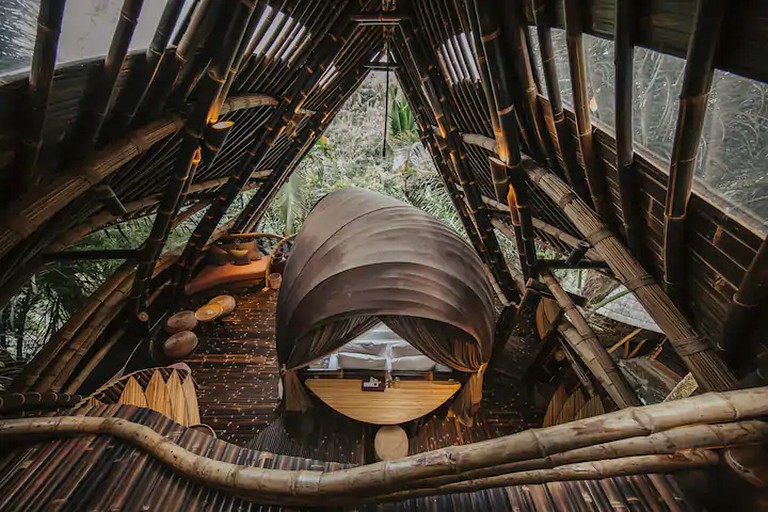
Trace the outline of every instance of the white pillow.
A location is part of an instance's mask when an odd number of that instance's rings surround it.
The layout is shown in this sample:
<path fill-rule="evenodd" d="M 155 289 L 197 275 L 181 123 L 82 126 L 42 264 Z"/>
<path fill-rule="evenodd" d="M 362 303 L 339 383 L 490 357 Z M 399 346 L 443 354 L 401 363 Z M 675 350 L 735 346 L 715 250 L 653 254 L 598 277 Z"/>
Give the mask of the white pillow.
<path fill-rule="evenodd" d="M 387 341 L 369 340 L 355 340 L 348 343 L 342 347 L 343 352 L 348 353 L 365 354 L 384 357 L 386 355 Z"/>
<path fill-rule="evenodd" d="M 386 370 L 386 358 L 372 355 L 341 352 L 337 354 L 338 366 L 343 369 L 357 369 L 380 370 Z"/>
<path fill-rule="evenodd" d="M 396 358 L 410 356 L 419 356 L 423 355 L 420 351 L 408 343 L 404 341 L 393 343 L 390 346 L 390 355 L 393 359 Z"/>
<path fill-rule="evenodd" d="M 391 361 L 391 367 L 392 371 L 431 371 L 435 366 L 435 362 L 426 356 L 422 355 L 411 355 L 413 356 L 393 357 Z"/>
<path fill-rule="evenodd" d="M 453 371 L 451 367 L 436 362 L 434 370 L 436 372 L 445 373 L 449 373 Z"/>

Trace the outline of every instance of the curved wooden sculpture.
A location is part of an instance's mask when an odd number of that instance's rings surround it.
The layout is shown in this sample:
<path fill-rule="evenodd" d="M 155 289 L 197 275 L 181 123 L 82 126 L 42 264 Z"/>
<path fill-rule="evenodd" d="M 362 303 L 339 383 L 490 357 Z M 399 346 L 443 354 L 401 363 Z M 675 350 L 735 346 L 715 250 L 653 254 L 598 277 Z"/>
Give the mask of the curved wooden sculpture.
<path fill-rule="evenodd" d="M 415 207 L 371 191 L 349 188 L 329 194 L 314 207 L 296 241 L 284 273 L 277 309 L 277 346 L 280 363 L 290 371 L 333 351 L 381 321 L 429 357 L 456 370 L 478 375 L 467 383 L 457 411 L 466 418 L 479 401 L 481 387 L 478 382 L 491 351 L 494 321 L 492 292 L 477 254 L 449 227 Z M 287 394 L 296 387 L 286 386 Z"/>

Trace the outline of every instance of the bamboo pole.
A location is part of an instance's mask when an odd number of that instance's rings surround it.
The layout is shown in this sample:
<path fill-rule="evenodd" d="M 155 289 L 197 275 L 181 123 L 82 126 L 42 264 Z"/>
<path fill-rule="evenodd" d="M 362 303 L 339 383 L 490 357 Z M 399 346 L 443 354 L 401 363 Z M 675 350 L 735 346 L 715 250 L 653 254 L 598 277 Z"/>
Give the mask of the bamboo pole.
<path fill-rule="evenodd" d="M 19 166 L 18 171 L 19 181 L 28 185 L 36 185 L 38 180 L 36 169 L 39 156 L 43 143 L 43 134 L 46 120 L 48 103 L 53 81 L 53 77 L 65 4 L 65 0 L 41 0 L 37 24 L 37 32 L 30 70 L 28 96 L 28 112 L 24 119 L 23 134 L 18 158 Z"/>
<path fill-rule="evenodd" d="M 541 278 L 569 319 L 571 324 L 559 324 L 558 329 L 565 339 L 600 383 L 617 406 L 621 408 L 640 404 L 637 396 L 626 381 L 610 355 L 600 342 L 581 313 L 565 291 L 549 270 L 541 270 Z"/>
<path fill-rule="evenodd" d="M 348 29 L 350 14 L 357 9 L 352 2 L 348 2 L 339 16 L 329 24 L 329 30 L 325 40 L 327 45 L 315 49 L 306 62 L 299 76 L 288 89 L 282 102 L 275 113 L 257 138 L 252 142 L 243 158 L 231 176 L 228 183 L 214 201 L 193 233 L 179 263 L 176 281 L 178 290 L 182 290 L 190 275 L 192 263 L 208 240 L 213 230 L 232 202 L 248 180 L 253 169 L 257 168 L 266 153 L 275 143 L 295 114 L 302 108 L 311 89 L 323 73 L 330 65 L 330 61 L 342 47 L 346 38 L 350 36 L 352 31 Z M 268 182 L 274 177 L 270 176 L 262 188 L 267 188 L 274 184 Z M 235 222 L 235 229 L 240 231 L 241 219 Z"/>
<path fill-rule="evenodd" d="M 29 191 L 10 203 L 0 214 L 0 257 L 4 256 L 19 243 L 27 238 L 70 203 L 97 184 L 113 174 L 125 164 L 149 150 L 153 145 L 178 132 L 185 125 L 181 115 L 170 115 L 165 118 L 133 131 L 128 136 L 97 151 L 80 163 L 63 170 L 49 181 Z M 236 97 L 226 101 L 221 114 L 237 110 L 276 105 L 276 100 L 269 96 L 257 94 Z"/>
<path fill-rule="evenodd" d="M 556 176 L 528 160 L 524 167 L 531 181 L 554 201 L 607 263 L 617 279 L 629 289 L 665 334 L 676 351 L 704 390 L 725 390 L 733 387 L 736 381 L 731 371 L 708 342 L 699 336 L 687 320 L 652 277 L 643 268 L 627 249 L 588 206 L 575 195 L 569 187 Z"/>
<path fill-rule="evenodd" d="M 124 0 L 109 50 L 103 63 L 102 76 L 85 106 L 86 112 L 78 123 L 78 128 L 72 132 L 72 141 L 75 145 L 74 157 L 78 158 L 90 154 L 96 144 L 113 97 L 116 82 L 128 51 L 129 45 L 133 35 L 144 0 Z"/>
<path fill-rule="evenodd" d="M 548 7 L 549 2 L 540 0 L 531 0 L 535 4 L 533 10 L 541 55 L 545 81 L 556 134 L 555 146 L 559 149 L 564 164 L 563 169 L 566 180 L 577 193 L 585 200 L 588 196 L 577 170 L 578 165 L 562 103 L 551 32 L 550 28 L 545 19 L 549 16 Z"/>
<path fill-rule="evenodd" d="M 132 81 L 131 87 L 126 94 L 126 98 L 116 120 L 116 128 L 119 133 L 127 132 L 132 125 L 138 109 L 165 55 L 166 50 L 184 4 L 184 0 L 167 0 L 165 7 L 158 22 L 153 38 L 146 52 L 144 62 L 140 64 Z M 190 14 L 195 11 L 191 9 Z"/>
<path fill-rule="evenodd" d="M 733 296 L 726 319 L 719 347 L 735 355 L 740 344 L 744 344 L 748 338 L 752 328 L 756 325 L 758 319 L 756 314 L 759 310 L 760 305 L 765 303 L 768 298 L 768 237 L 765 237 L 743 277 L 738 289 Z"/>
<path fill-rule="evenodd" d="M 308 504 L 320 499 L 330 505 L 347 497 L 359 500 L 361 496 L 377 498 L 399 490 L 409 482 L 542 457 L 571 450 L 669 430 L 694 423 L 718 423 L 757 418 L 768 413 L 768 388 L 762 387 L 723 393 L 712 393 L 672 402 L 632 408 L 542 429 L 535 429 L 468 445 L 450 447 L 395 460 L 330 472 L 314 471 L 288 471 L 236 465 L 199 456 L 177 445 L 148 427 L 119 418 L 98 418 L 82 416 L 8 420 L 0 422 L 0 438 L 9 439 L 30 434 L 45 435 L 109 434 L 134 444 L 168 467 L 185 476 L 201 483 L 279 504 Z M 627 459 L 614 459 L 613 466 L 626 467 Z M 658 465 L 654 471 L 666 470 Z M 562 473 L 556 478 L 569 478 Z"/>
<path fill-rule="evenodd" d="M 430 60 L 416 39 L 419 32 L 414 25 L 404 22 L 401 26 L 401 33 L 405 40 L 410 57 L 419 73 L 426 100 L 434 113 L 440 130 L 440 138 L 445 142 L 452 166 L 458 176 L 458 180 L 468 205 L 470 214 L 479 231 L 481 241 L 492 265 L 491 269 L 506 297 L 518 297 L 517 288 L 508 268 L 499 246 L 485 206 L 482 202 L 476 181 L 469 167 L 465 150 L 461 142 L 461 137 L 451 113 L 448 101 L 450 94 L 440 72 L 434 62 Z M 500 125 L 504 130 L 504 120 L 500 118 Z"/>
<path fill-rule="evenodd" d="M 683 277 L 686 273 L 685 226 L 695 170 L 699 145 L 702 135 L 707 104 L 715 67 L 714 63 L 724 16 L 729 3 L 724 0 L 699 0 L 689 44 L 680 98 L 678 116 L 666 190 L 663 252 L 664 256 L 664 287 L 675 299 L 679 299 Z"/>
<path fill-rule="evenodd" d="M 564 7 L 566 31 L 567 49 L 573 95 L 579 146 L 590 195 L 596 211 L 604 222 L 611 222 L 612 216 L 609 197 L 607 197 L 605 176 L 598 167 L 598 162 L 595 154 L 592 127 L 590 119 L 585 60 L 582 37 L 583 28 L 582 15 L 582 8 L 578 0 L 564 0 Z"/>
<path fill-rule="evenodd" d="M 198 100 L 189 111 L 181 147 L 177 155 L 172 178 L 164 194 L 150 234 L 142 250 L 131 295 L 135 314 L 140 318 L 145 316 L 146 295 L 152 270 L 170 231 L 172 221 L 178 213 L 185 184 L 200 162 L 200 144 L 208 123 L 215 122 L 219 114 L 217 102 L 233 63 L 237 58 L 236 54 L 243 41 L 248 23 L 254 8 L 254 1 L 243 2 L 233 0 L 226 35 L 208 71 L 201 80 Z"/>
<path fill-rule="evenodd" d="M 640 210 L 637 199 L 637 178 L 633 166 L 634 159 L 632 117 L 633 69 L 635 8 L 634 0 L 616 2 L 615 15 L 614 44 L 615 86 L 616 97 L 615 102 L 616 163 L 620 205 L 623 221 L 623 234 L 629 248 L 636 257 L 641 258 L 643 244 L 641 228 Z"/>

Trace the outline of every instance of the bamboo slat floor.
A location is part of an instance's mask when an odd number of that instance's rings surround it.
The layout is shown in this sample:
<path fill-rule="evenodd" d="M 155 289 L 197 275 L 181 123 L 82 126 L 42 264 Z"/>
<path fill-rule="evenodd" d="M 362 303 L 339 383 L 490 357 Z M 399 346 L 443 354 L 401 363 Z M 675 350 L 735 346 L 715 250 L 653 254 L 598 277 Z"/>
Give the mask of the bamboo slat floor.
<path fill-rule="evenodd" d="M 237 305 L 232 314 L 209 324 L 202 324 L 197 328 L 199 343 L 197 350 L 186 360 L 198 385 L 198 398 L 202 423 L 210 424 L 221 438 L 236 444 L 244 445 L 257 433 L 275 419 L 278 400 L 279 373 L 274 342 L 274 318 L 277 296 L 276 292 L 252 289 L 235 294 Z"/>

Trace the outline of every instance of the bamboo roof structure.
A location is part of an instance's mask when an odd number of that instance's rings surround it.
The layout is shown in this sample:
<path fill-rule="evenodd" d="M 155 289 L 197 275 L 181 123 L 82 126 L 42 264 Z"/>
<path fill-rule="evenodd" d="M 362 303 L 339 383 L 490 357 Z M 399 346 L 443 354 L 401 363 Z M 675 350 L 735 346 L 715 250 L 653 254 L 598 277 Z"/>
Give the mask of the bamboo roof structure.
<path fill-rule="evenodd" d="M 768 288 L 768 220 L 716 192 L 700 177 L 699 164 L 715 79 L 721 73 L 762 86 L 768 82 L 768 3 L 754 0 L 573 1 L 569 0 L 165 0 L 148 45 L 134 47 L 135 33 L 149 2 L 123 0 L 110 42 L 96 56 L 62 63 L 58 55 L 68 2 L 40 0 L 34 47 L 29 68 L 0 75 L 0 313 L 49 261 L 84 258 L 125 260 L 21 369 L 15 361 L 10 396 L 0 399 L 0 437 L 102 435 L 62 440 L 0 455 L 0 469 L 18 478 L 0 478 L 0 506 L 30 506 L 44 476 L 56 481 L 40 503 L 77 498 L 64 480 L 100 485 L 94 468 L 112 464 L 114 453 L 130 454 L 136 465 L 110 474 L 108 488 L 116 492 L 123 475 L 136 488 L 162 483 L 164 491 L 136 496 L 85 493 L 95 509 L 130 503 L 131 507 L 176 506 L 213 500 L 240 506 L 240 500 L 289 507 L 317 505 L 362 506 L 393 501 L 422 507 L 426 496 L 465 493 L 463 505 L 537 509 L 582 507 L 586 489 L 568 480 L 607 479 L 592 487 L 601 510 L 634 500 L 655 500 L 674 509 L 689 503 L 660 473 L 727 465 L 753 484 L 755 477 L 738 460 L 767 442 L 765 388 L 733 391 L 766 383 Z M 194 301 L 183 292 L 216 241 L 251 237 L 279 191 L 369 73 L 383 70 L 395 76 L 415 117 L 421 143 L 426 147 L 464 230 L 473 267 L 454 303 L 480 295 L 484 302 L 454 309 L 480 313 L 459 319 L 482 326 L 476 341 L 493 372 L 503 375 L 509 357 L 520 363 L 517 387 L 567 374 L 569 380 L 547 399 L 567 422 L 539 432 L 524 428 L 509 437 L 457 435 L 456 447 L 418 453 L 390 464 L 348 464 L 244 449 L 174 425 L 157 414 L 127 405 L 104 405 L 82 398 L 139 360 L 149 360 L 163 319 Z M 645 408 L 585 315 L 582 301 L 562 288 L 555 270 L 594 269 L 621 283 L 664 334 L 652 358 L 663 354 L 680 375 L 689 375 L 703 395 Z M 640 51 L 683 61 L 678 85 L 668 86 L 674 127 L 667 161 L 641 146 L 633 125 L 638 106 L 637 56 Z M 151 217 L 149 235 L 138 248 L 77 252 L 70 248 L 95 230 Z M 587 46 L 594 40 L 610 43 L 612 107 L 610 123 L 596 117 Z M 256 365 L 276 358 L 274 347 L 257 354 L 220 354 L 206 346 L 205 371 L 215 381 L 231 357 Z M 560 306 L 545 333 L 531 334 L 540 297 L 554 298 Z M 188 241 L 178 251 L 163 250 L 174 228 L 204 210 Z M 244 439 L 239 407 L 218 404 L 216 426 L 237 425 L 239 441 Z M 277 389 L 261 383 L 266 412 L 260 429 L 277 409 Z M 525 338 L 537 342 L 525 364 L 513 344 Z M 244 190 L 254 192 L 235 219 L 226 214 Z M 274 298 L 268 298 L 269 309 L 257 327 L 263 331 L 274 315 Z M 277 370 L 265 366 L 251 375 L 278 380 Z M 638 475 L 639 498 L 628 491 L 628 475 Z M 68 474 L 68 456 L 90 457 Z M 251 334 L 240 319 L 224 326 Z M 514 259 L 505 254 L 506 238 L 516 247 Z M 486 489 L 508 489 L 508 502 Z M 585 419 L 587 407 L 609 415 Z M 527 485 L 537 486 L 533 498 L 519 493 Z M 744 162 L 721 162 L 735 173 Z M 593 429 L 583 438 L 573 434 L 581 427 Z M 490 312 L 492 289 L 500 307 Z M 227 401 L 202 395 L 201 403 Z M 319 311 L 324 296 L 310 301 Z"/>

